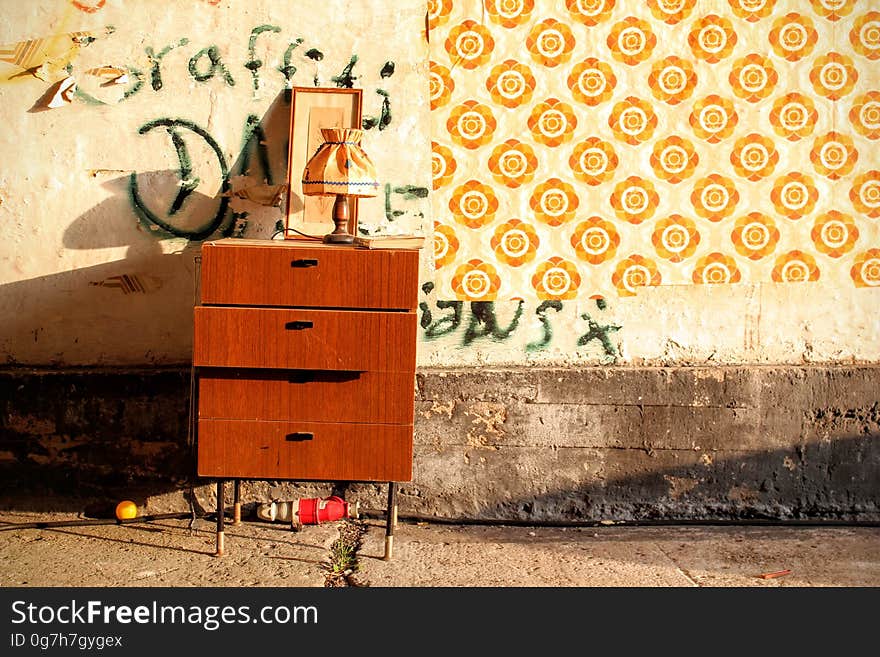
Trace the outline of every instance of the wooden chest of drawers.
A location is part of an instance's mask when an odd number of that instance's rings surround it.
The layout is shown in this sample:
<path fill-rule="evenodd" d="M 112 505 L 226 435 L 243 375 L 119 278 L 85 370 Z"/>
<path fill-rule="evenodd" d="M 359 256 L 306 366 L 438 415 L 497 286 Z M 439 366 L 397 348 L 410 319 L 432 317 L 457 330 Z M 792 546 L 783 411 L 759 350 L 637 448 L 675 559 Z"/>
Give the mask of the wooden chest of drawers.
<path fill-rule="evenodd" d="M 227 239 L 203 243 L 201 257 L 200 304 L 195 308 L 193 361 L 197 384 L 198 476 L 221 479 L 277 479 L 339 481 L 407 481 L 411 480 L 419 259 L 418 250 L 371 250 L 309 242 Z"/>

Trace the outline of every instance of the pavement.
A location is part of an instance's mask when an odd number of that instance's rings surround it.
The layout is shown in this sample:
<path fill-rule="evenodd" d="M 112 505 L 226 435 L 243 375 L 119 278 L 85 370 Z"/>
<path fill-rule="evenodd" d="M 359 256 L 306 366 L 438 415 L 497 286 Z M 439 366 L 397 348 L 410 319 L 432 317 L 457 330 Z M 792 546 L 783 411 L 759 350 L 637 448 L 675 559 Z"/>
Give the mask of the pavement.
<path fill-rule="evenodd" d="M 81 513 L 52 513 L 20 510 L 9 504 L 0 511 L 0 587 L 319 587 L 346 586 L 391 588 L 420 587 L 880 587 L 880 526 L 693 526 L 681 525 L 647 526 L 612 525 L 569 527 L 483 525 L 457 525 L 401 519 L 395 532 L 393 558 L 384 560 L 384 521 L 380 519 L 339 520 L 293 531 L 289 525 L 246 518 L 239 524 L 226 524 L 224 556 L 215 557 L 215 524 L 209 517 L 140 519 L 122 524 L 83 517 Z M 22 523 L 44 523 L 39 527 L 21 527 Z"/>

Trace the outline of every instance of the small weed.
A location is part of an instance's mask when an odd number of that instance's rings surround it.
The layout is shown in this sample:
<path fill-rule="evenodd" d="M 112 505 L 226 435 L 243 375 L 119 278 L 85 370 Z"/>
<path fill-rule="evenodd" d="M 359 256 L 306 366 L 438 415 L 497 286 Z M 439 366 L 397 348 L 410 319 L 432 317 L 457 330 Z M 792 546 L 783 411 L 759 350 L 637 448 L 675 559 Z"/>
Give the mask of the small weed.
<path fill-rule="evenodd" d="M 358 570 L 357 552 L 361 545 L 362 535 L 367 531 L 361 522 L 348 519 L 342 522 L 339 529 L 340 537 L 330 546 L 330 556 L 328 561 L 324 566 L 327 571 L 325 582 L 325 587 L 364 586 L 354 579 L 353 574 Z"/>

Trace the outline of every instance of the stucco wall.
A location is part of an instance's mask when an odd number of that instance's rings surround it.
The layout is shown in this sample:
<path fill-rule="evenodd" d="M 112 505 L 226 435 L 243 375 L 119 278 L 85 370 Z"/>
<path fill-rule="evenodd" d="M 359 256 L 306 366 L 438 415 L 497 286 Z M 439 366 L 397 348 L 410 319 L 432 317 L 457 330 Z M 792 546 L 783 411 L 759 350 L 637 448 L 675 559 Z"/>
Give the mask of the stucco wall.
<path fill-rule="evenodd" d="M 0 24 L 0 147 L 5 163 L 0 172 L 0 263 L 0 359 L 10 364 L 71 366 L 186 363 L 190 358 L 197 255 L 202 238 L 234 234 L 269 239 L 287 207 L 271 205 L 275 186 L 286 183 L 291 86 L 354 87 L 363 89 L 364 146 L 381 173 L 382 195 L 360 202 L 360 219 L 369 225 L 391 218 L 406 227 L 418 228 L 429 218 L 430 156 L 424 4 L 418 1 L 349 3 L 341 0 L 148 2 L 125 0 L 4 2 Z M 70 77 L 77 83 L 69 102 L 46 109 L 60 83 Z"/>
<path fill-rule="evenodd" d="M 0 27 L 0 146 L 6 163 L 0 172 L 0 312 L 0 358 L 10 365 L 105 366 L 186 364 L 190 357 L 197 253 L 205 234 L 270 238 L 285 209 L 250 200 L 285 182 L 289 101 L 284 92 L 292 86 L 352 84 L 364 90 L 364 116 L 372 120 L 363 142 L 383 175 L 385 193 L 360 205 L 365 222 L 391 221 L 432 234 L 435 225 L 454 229 L 461 245 L 456 257 L 435 270 L 432 248 L 424 252 L 419 364 L 427 366 L 517 365 L 669 365 L 775 363 L 877 363 L 880 359 L 880 288 L 857 285 L 851 274 L 857 259 L 880 246 L 876 208 L 854 203 L 849 192 L 878 172 L 877 133 L 849 116 L 854 107 L 870 105 L 878 82 L 871 1 L 778 0 L 749 15 L 743 2 L 563 2 L 481 3 L 477 1 L 381 2 L 228 0 L 163 3 L 117 0 L 4 2 Z M 535 142 L 548 153 L 530 184 L 515 188 L 494 179 L 488 166 L 494 146 L 510 138 L 534 140 L 528 121 L 532 108 L 555 96 L 574 107 L 580 128 L 558 147 Z M 736 212 L 720 223 L 692 216 L 703 241 L 690 258 L 674 264 L 647 250 L 656 224 L 675 212 L 695 214 L 688 197 L 696 181 L 717 169 L 736 184 L 741 200 Z M 495 105 L 497 131 L 484 147 L 464 148 L 450 137 L 450 112 L 466 101 L 492 102 L 487 80 L 496 64 L 522 57 L 537 85 L 528 105 L 516 111 Z M 599 267 L 579 260 L 570 239 L 577 226 L 592 215 L 617 223 L 624 239 L 616 258 Z M 713 92 L 730 99 L 739 115 L 735 133 L 713 144 L 686 130 L 694 102 Z M 558 226 L 526 216 L 535 186 L 554 176 L 571 182 L 581 201 L 571 220 Z M 574 147 L 593 132 L 613 145 L 620 162 L 612 177 L 596 186 L 577 179 L 567 160 Z M 618 76 L 613 96 L 594 106 L 578 104 L 565 80 L 574 67 L 590 56 L 610 63 Z M 769 215 L 781 233 L 777 253 L 754 260 L 737 252 L 730 238 L 739 215 L 753 211 Z M 638 225 L 616 216 L 610 200 L 616 184 L 638 174 L 664 192 L 654 216 Z M 617 141 L 609 121 L 616 103 L 630 95 L 648 100 L 659 120 L 656 135 L 635 145 Z M 820 112 L 809 135 L 795 142 L 776 133 L 769 115 L 778 96 L 796 91 L 809 95 Z M 517 267 L 501 268 L 491 236 L 513 217 L 533 224 L 542 242 L 534 260 Z M 480 176 L 494 188 L 500 204 L 492 223 L 466 227 L 449 204 L 457 186 Z M 809 175 L 820 193 L 810 214 L 794 220 L 781 214 L 768 199 L 777 178 L 795 169 Z M 692 62 L 698 78 L 686 99 L 676 105 L 654 95 L 647 80 L 655 63 L 675 54 Z M 691 141 L 701 160 L 688 179 L 674 183 L 661 179 L 649 159 L 657 142 L 675 133 Z M 739 96 L 727 79 L 736 61 L 754 52 L 766 54 L 779 77 L 771 93 L 755 102 Z M 760 180 L 739 179 L 729 158 L 738 139 L 754 132 L 771 139 L 780 161 Z M 707 14 L 719 15 L 737 35 L 736 47 L 714 64 L 698 57 L 684 36 Z M 607 37 L 630 15 L 645 21 L 658 40 L 649 58 L 632 63 L 616 60 Z M 575 41 L 567 61 L 557 66 L 533 59 L 526 39 L 533 28 L 550 18 L 563 22 Z M 795 11 L 817 32 L 808 53 L 791 62 L 774 50 L 768 36 L 777 20 Z M 818 92 L 809 75 L 820 57 L 837 51 L 859 75 L 849 91 L 834 101 Z M 818 251 L 810 229 L 832 209 L 850 216 L 859 236 L 840 257 Z M 808 159 L 818 140 L 834 129 L 849 138 L 859 157 L 835 178 L 822 173 Z M 622 296 L 612 282 L 614 269 L 630 252 L 651 258 L 663 273 L 660 283 Z M 495 38 L 491 57 L 471 67 L 446 46 L 453 30 L 469 20 Z M 583 281 L 576 294 L 539 292 L 532 284 L 537 268 L 554 257 L 575 265 Z M 475 296 L 453 285 L 457 270 L 474 258 L 494 264 L 503 285 L 493 297 Z M 776 283 L 772 276 L 775 258 L 796 249 L 809 250 L 821 276 L 809 283 Z M 693 284 L 696 261 L 717 251 L 733 257 L 742 275 L 736 284 Z M 443 185 L 432 179 L 432 141 L 459 149 L 458 172 Z M 456 86 L 440 104 L 431 85 L 431 66 L 444 65 Z M 71 76 L 78 84 L 70 102 L 45 110 L 57 84 Z M 660 6 L 682 5 L 681 18 L 671 21 Z M 115 85 L 113 68 L 128 76 Z M 499 12 L 517 14 L 504 25 Z"/>

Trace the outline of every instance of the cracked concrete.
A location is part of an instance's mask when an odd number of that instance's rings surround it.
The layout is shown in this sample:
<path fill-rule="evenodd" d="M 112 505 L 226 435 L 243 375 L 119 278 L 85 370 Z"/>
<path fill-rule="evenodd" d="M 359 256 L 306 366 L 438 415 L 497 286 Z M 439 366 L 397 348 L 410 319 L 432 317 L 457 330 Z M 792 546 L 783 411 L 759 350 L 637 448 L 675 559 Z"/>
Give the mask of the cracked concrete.
<path fill-rule="evenodd" d="M 320 587 L 344 585 L 374 587 L 778 587 L 880 586 L 880 528 L 847 526 L 820 527 L 790 526 L 619 526 L 566 527 L 440 524 L 402 520 L 395 531 L 394 554 L 390 561 L 384 561 L 384 521 L 362 518 L 363 534 L 353 570 L 344 580 L 328 578 L 334 543 L 343 533 L 347 521 L 332 522 L 294 532 L 287 525 L 248 519 L 226 528 L 226 555 L 215 558 L 214 523 L 209 519 L 165 519 L 127 524 L 108 524 L 31 529 L 7 528 L 20 523 L 78 520 L 77 514 L 0 510 L 0 586 L 15 587 L 155 587 Z M 760 574 L 788 569 L 790 575 L 762 580 Z"/>

